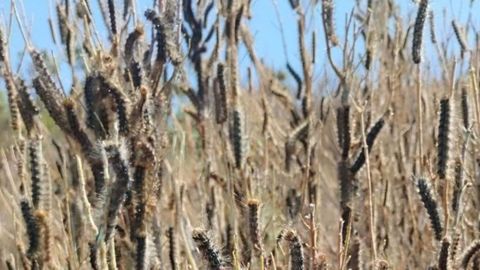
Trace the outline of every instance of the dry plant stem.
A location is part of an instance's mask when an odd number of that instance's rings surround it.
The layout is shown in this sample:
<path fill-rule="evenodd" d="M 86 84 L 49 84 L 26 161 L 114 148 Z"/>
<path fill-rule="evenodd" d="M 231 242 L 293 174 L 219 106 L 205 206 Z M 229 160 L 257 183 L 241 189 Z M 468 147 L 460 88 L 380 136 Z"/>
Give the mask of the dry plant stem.
<path fill-rule="evenodd" d="M 357 104 L 357 109 L 360 114 L 361 133 L 362 137 L 362 142 L 365 155 L 365 162 L 367 175 L 368 185 L 368 189 L 369 211 L 369 221 L 372 250 L 373 256 L 373 262 L 377 261 L 376 239 L 375 226 L 374 219 L 375 221 L 374 214 L 374 206 L 373 204 L 374 200 L 372 178 L 371 174 L 371 170 L 369 156 L 369 151 L 366 139 L 365 128 L 365 123 L 364 114 L 365 110 L 363 105 L 361 109 Z"/>
<path fill-rule="evenodd" d="M 109 265 L 109 269 L 114 270 L 118 269 L 116 260 L 115 243 L 115 239 L 113 236 L 108 243 L 109 251 L 109 259 L 108 261 Z"/>
<path fill-rule="evenodd" d="M 476 77 L 476 71 L 474 67 L 471 67 L 470 70 L 471 87 L 473 88 L 474 92 L 474 98 L 476 115 L 476 119 L 477 137 L 480 133 L 480 106 L 479 99 L 478 95 L 479 95 L 477 78 Z"/>
<path fill-rule="evenodd" d="M 91 206 L 89 201 L 87 195 L 85 187 L 85 180 L 81 158 L 77 155 L 76 156 L 77 168 L 79 175 L 80 186 L 81 192 L 81 198 L 83 206 L 86 210 L 86 217 L 89 224 L 95 236 L 98 234 L 98 229 L 93 219 L 92 214 Z"/>
<path fill-rule="evenodd" d="M 422 94 L 421 73 L 421 66 L 419 63 L 417 66 L 417 112 L 418 138 L 417 136 L 418 141 L 419 161 L 420 169 L 420 173 L 422 173 L 424 169 L 424 163 L 423 156 L 424 158 L 423 141 L 423 125 L 422 110 L 423 112 L 422 103 Z"/>
<path fill-rule="evenodd" d="M 448 178 L 448 176 L 444 181 L 444 191 L 443 200 L 444 214 L 445 238 L 448 234 L 449 220 L 449 204 L 448 206 L 449 198 L 449 188 L 450 182 Z M 456 76 L 455 77 L 456 71 L 456 61 L 454 61 L 452 69 L 451 80 L 451 86 L 449 95 L 450 103 L 454 93 L 455 88 Z M 449 109 L 452 110 L 452 108 Z"/>

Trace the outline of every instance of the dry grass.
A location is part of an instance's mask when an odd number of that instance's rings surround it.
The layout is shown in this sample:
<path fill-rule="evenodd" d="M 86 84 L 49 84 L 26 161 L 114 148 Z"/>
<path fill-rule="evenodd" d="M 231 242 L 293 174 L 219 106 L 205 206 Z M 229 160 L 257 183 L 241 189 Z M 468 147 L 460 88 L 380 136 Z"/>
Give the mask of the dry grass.
<path fill-rule="evenodd" d="M 8 91 L 10 127 L 4 126 L 1 138 L 8 137 L 0 151 L 0 241 L 1 269 L 371 269 L 480 269 L 478 209 L 480 205 L 478 146 L 480 111 L 477 75 L 480 44 L 467 44 L 472 28 L 463 29 L 457 20 L 449 30 L 458 41 L 454 50 L 446 51 L 448 43 L 436 34 L 427 39 L 428 0 L 419 1 L 418 15 L 410 21 L 403 19 L 394 1 L 359 1 L 341 34 L 335 29 L 334 0 L 314 1 L 308 3 L 319 6 L 325 31 L 307 26 L 312 15 L 304 1 L 289 0 L 297 23 L 299 66 L 285 63 L 294 88 L 255 54 L 255 41 L 248 27 L 251 1 L 184 1 L 181 8 L 174 0 L 165 0 L 153 10 L 138 10 L 128 1 L 105 1 L 103 16 L 111 37 L 100 41 L 87 0 L 80 0 L 71 6 L 60 1 L 56 7 L 57 16 L 51 19 L 53 35 L 65 51 L 75 83 L 66 92 L 54 63 L 36 49 L 22 27 L 34 71 L 29 77 L 16 73 L 7 54 L 9 29 L 1 28 L 0 56 L 1 74 Z M 427 43 L 441 65 L 436 72 L 424 60 Z M 245 72 L 239 66 L 239 50 L 245 47 L 252 66 Z M 21 13 L 12 8 L 12 21 L 23 26 Z M 314 74 L 324 68 L 326 77 L 320 80 Z M 319 67 L 318 58 L 327 59 L 328 67 Z M 172 99 L 187 97 L 178 105 L 172 106 Z M 319 43 L 325 43 L 327 51 L 316 51 Z"/>

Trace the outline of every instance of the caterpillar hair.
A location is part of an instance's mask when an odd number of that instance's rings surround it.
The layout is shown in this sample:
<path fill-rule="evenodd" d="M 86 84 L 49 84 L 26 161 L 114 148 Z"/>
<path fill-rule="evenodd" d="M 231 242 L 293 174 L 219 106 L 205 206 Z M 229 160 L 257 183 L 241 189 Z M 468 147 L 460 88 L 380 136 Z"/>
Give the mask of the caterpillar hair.
<path fill-rule="evenodd" d="M 288 217 L 293 220 L 299 213 L 301 209 L 302 202 L 301 201 L 301 197 L 298 193 L 296 189 L 292 188 L 288 190 L 287 195 L 285 201 L 287 207 Z"/>
<path fill-rule="evenodd" d="M 300 239 L 296 233 L 292 230 L 288 230 L 285 235 L 285 239 L 290 243 L 291 269 L 294 270 L 304 270 L 305 268 L 304 256 L 303 251 L 302 243 Z"/>
<path fill-rule="evenodd" d="M 447 98 L 440 100 L 440 112 L 438 129 L 437 148 L 437 173 L 440 179 L 445 179 L 448 170 L 449 152 L 450 145 L 449 144 L 450 122 L 450 114 L 451 116 L 450 100 Z"/>
<path fill-rule="evenodd" d="M 135 269 L 142 270 L 146 269 L 147 263 L 147 240 L 146 233 L 138 233 L 135 238 L 136 246 Z"/>
<path fill-rule="evenodd" d="M 131 9 L 133 4 L 132 1 L 133 0 L 124 0 L 123 3 L 124 3 L 123 6 L 123 19 L 126 20 L 130 9 Z"/>
<path fill-rule="evenodd" d="M 464 183 L 464 175 L 462 164 L 460 160 L 456 160 L 454 169 L 455 173 L 453 190 L 452 199 L 452 210 L 456 217 L 459 217 L 460 207 L 461 201 L 460 203 L 461 197 L 461 195 Z"/>
<path fill-rule="evenodd" d="M 245 121 L 243 112 L 239 106 L 236 106 L 232 112 L 232 119 L 230 127 L 230 137 L 232 145 L 235 163 L 236 168 L 239 169 L 243 166 L 246 156 L 246 144 L 247 142 L 245 136 Z"/>
<path fill-rule="evenodd" d="M 209 266 L 208 269 L 215 270 L 222 270 L 222 261 L 220 257 L 219 251 L 215 248 L 211 240 L 203 230 L 199 229 L 194 229 L 192 233 L 192 237 L 203 256 L 208 263 Z"/>
<path fill-rule="evenodd" d="M 42 189 L 45 185 L 44 176 L 44 169 L 43 165 L 44 161 L 43 156 L 41 138 L 31 140 L 28 147 L 30 165 L 31 183 L 32 201 L 34 209 L 39 209 L 41 199 L 42 195 Z"/>
<path fill-rule="evenodd" d="M 460 233 L 456 230 L 452 232 L 452 239 L 450 247 L 449 258 L 449 260 L 453 263 L 457 261 L 457 253 L 459 248 L 460 242 L 460 237 L 461 237 Z"/>
<path fill-rule="evenodd" d="M 342 150 L 342 160 L 346 160 L 348 159 L 351 141 L 349 114 L 350 114 L 350 106 L 344 105 L 337 109 L 337 118 L 336 116 L 337 124 L 337 135 L 339 146 Z"/>
<path fill-rule="evenodd" d="M 42 244 L 43 262 L 46 263 L 50 261 L 51 259 L 51 236 L 50 227 L 48 219 L 48 213 L 42 210 L 38 210 L 33 213 L 35 217 L 38 221 L 39 226 L 40 224 L 41 230 L 41 234 L 43 238 Z"/>
<path fill-rule="evenodd" d="M 432 44 L 436 44 L 437 42 L 435 30 L 435 21 L 434 12 L 431 10 L 430 10 L 428 19 L 429 17 L 430 31 L 430 35 Z"/>
<path fill-rule="evenodd" d="M 289 0 L 290 5 L 293 10 L 294 10 L 299 6 L 300 2 L 299 0 Z"/>
<path fill-rule="evenodd" d="M 428 0 L 420 0 L 420 1 L 414 27 L 412 46 L 412 57 L 415 64 L 419 64 L 421 61 L 421 53 L 422 47 L 423 31 L 424 25 L 429 2 Z"/>
<path fill-rule="evenodd" d="M 79 118 L 75 110 L 75 104 L 73 100 L 68 97 L 63 103 L 66 112 L 67 118 L 72 136 L 76 139 L 82 150 L 87 157 L 91 152 L 93 148 L 93 145 L 88 136 L 84 130 L 80 125 Z"/>
<path fill-rule="evenodd" d="M 376 138 L 382 129 L 385 123 L 385 121 L 383 117 L 378 120 L 370 130 L 367 135 L 366 139 L 367 147 L 368 152 L 370 152 L 372 148 Z M 361 152 L 350 169 L 353 175 L 354 174 L 355 174 L 361 169 L 365 162 L 365 155 L 366 157 L 363 147 Z"/>
<path fill-rule="evenodd" d="M 300 76 L 293 68 L 288 62 L 287 64 L 287 69 L 290 74 L 291 74 L 295 81 L 297 85 L 297 98 L 298 100 L 301 96 L 302 92 L 302 87 L 303 85 L 302 80 Z"/>
<path fill-rule="evenodd" d="M 39 250 L 41 241 L 40 236 L 40 227 L 37 218 L 33 215 L 32 210 L 29 204 L 26 200 L 22 200 L 20 204 L 23 217 L 26 225 L 27 233 L 29 241 L 29 247 L 27 253 L 27 255 L 31 260 L 36 257 Z"/>
<path fill-rule="evenodd" d="M 116 36 L 117 34 L 117 27 L 116 12 L 114 0 L 108 0 L 107 2 L 109 19 L 110 23 L 111 30 L 112 36 Z"/>
<path fill-rule="evenodd" d="M 150 21 L 151 21 L 154 26 L 156 34 L 155 37 L 156 42 L 157 46 L 157 50 L 156 61 L 163 63 L 165 63 L 167 59 L 168 55 L 167 46 L 167 39 L 165 25 L 164 23 L 154 10 L 148 9 L 145 13 L 145 17 Z"/>
<path fill-rule="evenodd" d="M 97 138 L 103 139 L 106 137 L 106 133 L 105 128 L 96 112 L 96 107 L 98 106 L 98 102 L 101 83 L 100 77 L 95 74 L 89 74 L 85 80 L 84 92 L 84 96 L 86 111 L 86 120 L 87 126 L 94 131 Z"/>
<path fill-rule="evenodd" d="M 5 77 L 6 86 L 7 90 L 8 102 L 10 114 L 11 125 L 12 129 L 16 131 L 17 130 L 19 129 L 19 117 L 18 96 L 18 92 L 15 85 L 14 80 L 11 74 L 7 73 Z"/>
<path fill-rule="evenodd" d="M 56 90 L 48 87 L 44 83 L 40 77 L 36 77 L 33 81 L 33 87 L 35 88 L 36 92 L 44 104 L 49 114 L 60 128 L 66 131 L 70 130 L 68 127 L 69 125 L 65 113 L 63 106 L 60 104 L 63 99 Z"/>
<path fill-rule="evenodd" d="M 6 51 L 7 51 L 6 47 L 5 38 L 4 38 L 2 29 L 0 27 L 0 63 L 1 63 L 5 62 L 6 58 Z"/>
<path fill-rule="evenodd" d="M 132 61 L 130 65 L 129 69 L 132 79 L 133 85 L 135 89 L 139 89 L 140 88 L 142 84 L 143 72 L 142 67 L 140 63 L 136 61 Z"/>
<path fill-rule="evenodd" d="M 51 98 L 53 98 L 60 101 L 63 96 L 62 94 L 56 85 L 46 65 L 42 55 L 37 50 L 33 49 L 30 53 L 31 55 L 35 70 L 38 74 L 39 76 L 37 77 L 43 84 L 46 89 L 50 92 Z M 43 99 L 41 100 L 45 102 Z"/>
<path fill-rule="evenodd" d="M 26 85 L 24 80 L 20 78 L 16 79 L 16 84 L 18 92 L 18 105 L 20 113 L 26 128 L 29 133 L 30 133 L 34 126 L 34 117 L 39 114 L 40 110 L 39 109 L 34 102 L 32 98 L 28 92 L 28 89 Z"/>
<path fill-rule="evenodd" d="M 97 270 L 99 269 L 98 264 L 98 250 L 97 245 L 93 243 L 89 243 L 89 259 L 90 265 L 93 270 Z"/>
<path fill-rule="evenodd" d="M 107 90 L 109 94 L 113 99 L 115 106 L 116 115 L 118 122 L 119 131 L 121 135 L 126 135 L 129 131 L 129 124 L 128 120 L 129 110 L 129 101 L 123 92 L 115 85 L 104 77 L 100 75 L 101 84 L 104 89 Z"/>
<path fill-rule="evenodd" d="M 450 266 L 450 255 L 449 257 L 450 249 L 450 242 L 448 238 L 444 238 L 441 243 L 441 245 L 439 255 L 438 264 L 439 270 L 447 270 L 451 269 Z"/>
<path fill-rule="evenodd" d="M 132 61 L 134 56 L 134 53 L 135 45 L 143 35 L 144 34 L 144 30 L 142 25 L 139 25 L 135 27 L 135 29 L 128 36 L 125 43 L 124 50 L 125 58 L 125 62 L 128 63 Z"/>
<path fill-rule="evenodd" d="M 462 115 L 463 125 L 465 129 L 468 129 L 470 127 L 469 118 L 469 112 L 468 95 L 466 87 L 462 87 L 461 100 Z"/>
<path fill-rule="evenodd" d="M 467 269 L 469 263 L 473 257 L 477 254 L 480 249 L 480 240 L 475 240 L 467 247 L 462 255 L 461 254 L 460 262 L 463 269 Z"/>
<path fill-rule="evenodd" d="M 455 34 L 455 36 L 459 45 L 461 49 L 462 53 L 468 50 L 467 45 L 467 43 L 463 34 L 460 29 L 455 20 L 452 20 L 451 24 Z"/>
<path fill-rule="evenodd" d="M 418 189 L 418 192 L 430 219 L 431 224 L 433 232 L 436 240 L 440 241 L 442 237 L 443 228 L 440 216 L 440 207 L 438 204 L 434 195 L 434 192 L 429 182 L 426 178 L 421 177 L 416 180 L 416 184 Z"/>
<path fill-rule="evenodd" d="M 220 62 L 217 66 L 217 86 L 214 90 L 215 108 L 216 123 L 220 124 L 224 123 L 227 119 L 227 89 L 225 77 L 224 65 Z"/>
<path fill-rule="evenodd" d="M 251 243 L 252 243 L 255 250 L 258 251 L 257 254 L 260 254 L 263 248 L 262 245 L 259 220 L 259 214 L 260 202 L 255 199 L 251 199 L 247 201 L 248 213 L 248 219 L 250 239 Z"/>
<path fill-rule="evenodd" d="M 116 180 L 111 188 L 111 192 L 109 197 L 109 201 L 106 216 L 106 222 L 107 226 L 105 236 L 105 241 L 106 243 L 110 240 L 114 233 L 118 213 L 123 202 L 126 194 L 129 189 L 131 181 L 130 177 L 128 160 L 125 156 L 124 149 L 120 149 L 120 147 L 115 145 L 108 145 L 104 148 L 107 153 L 109 163 L 113 170 L 116 176 Z"/>
<path fill-rule="evenodd" d="M 171 226 L 170 226 L 167 231 L 167 236 L 169 244 L 169 255 L 170 265 L 172 270 L 176 270 L 177 268 L 177 248 L 175 231 L 173 227 Z"/>

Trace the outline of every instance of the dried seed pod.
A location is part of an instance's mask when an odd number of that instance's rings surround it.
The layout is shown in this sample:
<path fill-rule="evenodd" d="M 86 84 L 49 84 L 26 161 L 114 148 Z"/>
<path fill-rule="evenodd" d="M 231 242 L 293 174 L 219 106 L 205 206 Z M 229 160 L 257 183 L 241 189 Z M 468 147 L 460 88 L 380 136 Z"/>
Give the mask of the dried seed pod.
<path fill-rule="evenodd" d="M 442 237 L 443 228 L 440 216 L 440 207 L 438 204 L 434 195 L 434 191 L 431 186 L 428 180 L 421 177 L 416 180 L 416 183 L 420 197 L 428 214 L 434 234 L 436 240 L 440 241 Z"/>
<path fill-rule="evenodd" d="M 448 170 L 449 152 L 450 145 L 449 144 L 450 122 L 450 116 L 451 112 L 450 105 L 450 100 L 447 98 L 440 100 L 440 111 L 438 131 L 437 146 L 437 173 L 440 179 L 445 179 Z"/>
<path fill-rule="evenodd" d="M 192 237 L 196 244 L 198 248 L 208 263 L 208 269 L 214 270 L 218 270 L 222 269 L 222 262 L 219 251 L 215 247 L 211 240 L 203 230 L 199 229 L 194 229 L 192 233 Z"/>
<path fill-rule="evenodd" d="M 75 63 L 75 31 L 74 31 L 69 27 L 68 26 L 67 38 L 65 46 L 66 46 L 66 50 L 68 62 L 71 67 L 74 67 Z"/>
<path fill-rule="evenodd" d="M 429 1 L 427 0 L 420 0 L 420 1 L 416 18 L 415 22 L 413 35 L 412 52 L 412 56 L 414 63 L 419 64 L 421 61 L 422 40 L 423 38 L 423 30 Z"/>
<path fill-rule="evenodd" d="M 335 47 L 338 43 L 338 38 L 336 37 L 334 23 L 333 13 L 334 5 L 333 0 L 322 0 L 322 17 L 324 28 L 328 41 Z"/>
<path fill-rule="evenodd" d="M 68 28 L 68 21 L 67 16 L 65 13 L 65 8 L 63 5 L 57 4 L 56 6 L 56 10 L 58 23 L 60 35 L 60 39 L 62 44 L 67 44 L 67 36 L 69 31 Z"/>
<path fill-rule="evenodd" d="M 375 264 L 375 268 L 373 269 L 378 270 L 386 270 L 390 269 L 390 266 L 387 261 L 383 260 L 377 260 Z"/>

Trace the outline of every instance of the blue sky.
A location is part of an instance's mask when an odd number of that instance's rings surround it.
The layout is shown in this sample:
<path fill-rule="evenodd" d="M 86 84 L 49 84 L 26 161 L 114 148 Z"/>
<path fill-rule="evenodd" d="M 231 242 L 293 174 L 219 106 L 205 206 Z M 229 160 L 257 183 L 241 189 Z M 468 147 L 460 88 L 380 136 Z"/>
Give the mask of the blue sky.
<path fill-rule="evenodd" d="M 282 20 L 287 48 L 286 54 L 292 65 L 299 67 L 299 61 L 295 15 L 291 9 L 287 0 L 252 0 L 252 8 L 253 18 L 247 22 L 251 28 L 255 38 L 255 47 L 259 56 L 263 59 L 265 63 L 279 69 L 285 67 L 287 61 L 281 35 L 279 21 L 273 4 L 277 2 L 278 13 Z M 23 7 L 27 20 L 27 27 L 30 31 L 32 42 L 35 47 L 58 54 L 61 49 L 53 44 L 48 25 L 48 18 L 51 13 L 56 20 L 54 6 L 55 0 L 23 0 Z M 451 19 L 455 18 L 462 26 L 467 22 L 470 0 L 432 0 L 431 9 L 436 13 L 437 34 L 444 37 L 449 35 L 453 32 L 450 23 Z M 326 64 L 324 43 L 320 16 L 321 8 L 318 4 L 314 14 L 307 23 L 307 30 L 316 29 L 317 33 L 317 71 L 322 72 Z M 345 15 L 351 11 L 355 2 L 354 0 L 335 0 L 336 32 L 342 31 Z M 12 32 L 10 41 L 11 45 L 10 50 L 14 66 L 18 61 L 19 52 L 24 49 L 24 43 L 19 30 L 15 22 Z M 416 6 L 411 0 L 396 0 L 397 4 L 401 7 L 405 20 L 410 19 L 411 22 L 415 16 Z M 0 0 L 0 23 L 7 24 L 10 8 L 10 0 Z M 105 28 L 100 17 L 96 0 L 89 0 L 95 11 L 96 23 L 97 27 Z M 151 6 L 152 0 L 138 0 L 137 5 L 140 14 Z M 241 52 L 239 59 L 244 64 L 248 65 L 248 58 L 245 52 Z M 480 1 L 474 1 L 474 10 L 480 10 Z M 62 69 L 66 67 L 65 57 L 59 59 Z M 474 19 L 474 24 L 479 26 L 477 15 Z M 314 0 L 303 1 L 304 4 Z M 21 68 L 24 72 L 27 67 Z M 443 19 L 443 13 L 447 19 Z M 105 30 L 100 32 L 105 34 Z"/>

